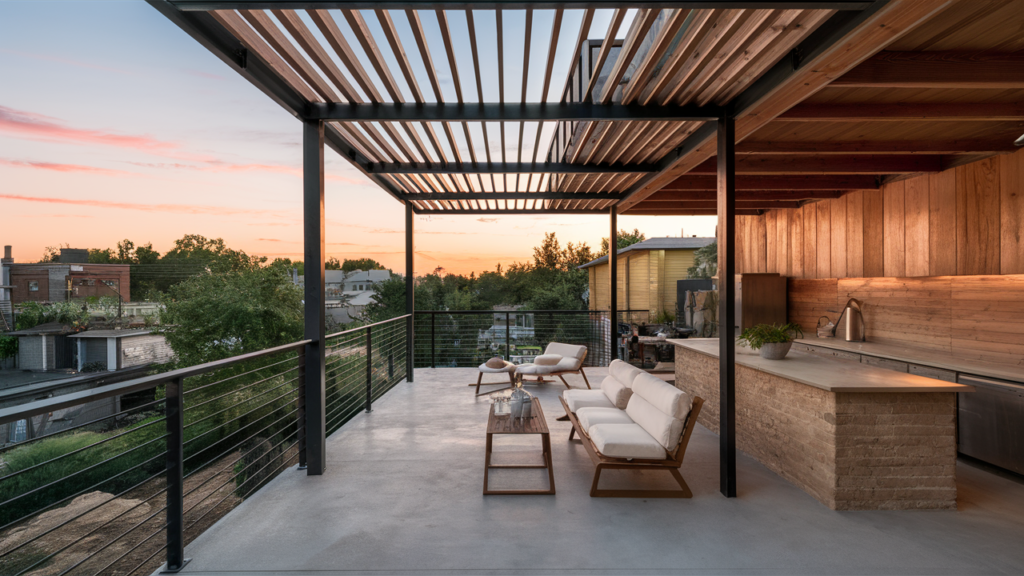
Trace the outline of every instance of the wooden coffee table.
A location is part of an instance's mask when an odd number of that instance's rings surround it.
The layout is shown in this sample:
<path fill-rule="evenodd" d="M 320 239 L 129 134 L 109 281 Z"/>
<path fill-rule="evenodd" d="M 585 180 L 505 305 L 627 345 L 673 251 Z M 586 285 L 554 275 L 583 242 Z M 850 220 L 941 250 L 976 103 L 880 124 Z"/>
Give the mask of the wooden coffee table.
<path fill-rule="evenodd" d="M 514 420 L 509 416 L 495 416 L 493 403 L 490 409 L 486 434 L 486 448 L 483 495 L 555 495 L 555 489 L 549 432 L 539 399 L 533 397 L 532 417 L 521 422 L 518 418 Z M 494 434 L 537 434 L 541 436 L 544 465 L 491 465 L 492 447 L 492 439 Z M 488 486 L 488 476 L 490 468 L 548 469 L 549 490 L 490 490 Z"/>

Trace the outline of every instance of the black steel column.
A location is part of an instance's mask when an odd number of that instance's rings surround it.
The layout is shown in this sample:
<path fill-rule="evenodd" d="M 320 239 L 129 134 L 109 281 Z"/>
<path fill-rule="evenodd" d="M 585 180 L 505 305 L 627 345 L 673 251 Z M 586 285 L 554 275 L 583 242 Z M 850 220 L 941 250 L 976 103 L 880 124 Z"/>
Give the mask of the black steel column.
<path fill-rule="evenodd" d="M 406 349 L 407 358 L 406 373 L 407 382 L 414 382 L 414 348 L 415 344 L 414 333 L 414 314 L 415 310 L 414 293 L 414 214 L 411 202 L 405 202 L 405 211 L 406 243 L 405 247 L 406 255 L 406 313 L 410 315 L 407 320 Z"/>
<path fill-rule="evenodd" d="M 727 497 L 736 497 L 735 383 L 735 237 L 735 218 L 736 204 L 735 181 L 735 120 L 730 114 L 718 120 L 717 138 L 718 288 L 719 301 L 720 377 L 720 491 Z"/>
<path fill-rule="evenodd" d="M 305 405 L 306 423 L 305 428 L 307 475 L 320 475 L 325 471 L 326 417 L 325 394 L 325 288 L 324 279 L 325 257 L 324 174 L 324 127 L 321 121 L 305 121 L 303 130 L 304 281 L 304 296 L 305 338 L 312 341 L 306 346 L 305 361 Z"/>
<path fill-rule="evenodd" d="M 162 572 L 176 573 L 180 571 L 188 561 L 184 556 L 183 455 L 183 429 L 184 425 L 183 410 L 183 379 L 177 378 L 165 384 L 165 409 L 167 440 L 166 464 L 167 486 L 166 497 L 167 511 L 166 564 Z"/>
<path fill-rule="evenodd" d="M 618 312 L 617 299 L 617 208 L 613 206 L 609 209 L 610 223 L 609 252 L 610 302 L 610 353 L 609 357 L 610 361 L 617 359 L 618 345 L 618 325 L 617 316 Z"/>

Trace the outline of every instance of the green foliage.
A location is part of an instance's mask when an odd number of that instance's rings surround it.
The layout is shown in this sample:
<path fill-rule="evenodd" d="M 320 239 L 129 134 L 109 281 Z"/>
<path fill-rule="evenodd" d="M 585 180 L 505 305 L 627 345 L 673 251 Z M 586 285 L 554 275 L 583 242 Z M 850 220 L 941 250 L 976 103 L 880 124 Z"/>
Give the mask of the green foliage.
<path fill-rule="evenodd" d="M 325 270 L 341 270 L 341 262 L 335 257 L 331 257 L 326 259 L 325 264 Z"/>
<path fill-rule="evenodd" d="M 798 337 L 804 337 L 801 328 L 798 324 L 789 323 L 784 325 L 777 325 L 759 324 L 744 330 L 740 336 L 739 341 L 747 345 L 752 349 L 757 350 L 761 348 L 764 344 L 773 343 L 784 343 L 789 342 Z"/>
<path fill-rule="evenodd" d="M 71 328 L 77 328 L 84 327 L 88 322 L 89 314 L 85 306 L 81 302 L 67 301 L 46 304 L 35 302 L 28 302 L 21 304 L 17 318 L 16 329 L 22 330 L 34 327 L 49 322 L 59 322 Z"/>
<path fill-rule="evenodd" d="M 60 246 L 47 246 L 44 250 L 44 254 L 39 263 L 56 263 L 60 261 Z M 66 243 L 64 247 L 70 247 Z"/>
<path fill-rule="evenodd" d="M 662 310 L 655 318 L 653 323 L 660 324 L 669 324 L 675 321 L 675 315 L 670 313 L 666 310 Z"/>
<path fill-rule="evenodd" d="M 16 357 L 19 349 L 19 338 L 0 334 L 0 360 Z"/>
<path fill-rule="evenodd" d="M 717 241 L 698 249 L 694 253 L 694 265 L 688 268 L 688 278 L 712 278 L 717 272 Z"/>
<path fill-rule="evenodd" d="M 392 275 L 388 280 L 374 284 L 373 289 L 374 295 L 370 303 L 364 307 L 363 315 L 366 322 L 373 323 L 400 316 L 406 314 L 405 301 L 405 279 L 400 275 Z M 416 298 L 417 309 L 424 297 L 417 293 Z"/>
<path fill-rule="evenodd" d="M 303 311 L 301 291 L 276 267 L 260 267 L 215 274 L 201 274 L 174 285 L 164 300 L 165 307 L 160 316 L 168 342 L 175 353 L 178 365 L 189 366 L 281 345 L 299 340 L 303 332 Z"/>
<path fill-rule="evenodd" d="M 304 263 L 301 261 L 293 261 L 288 258 L 279 258 L 274 259 L 269 266 L 278 267 L 284 270 L 286 274 L 290 275 L 293 269 L 297 269 L 298 275 L 304 276 Z"/>
<path fill-rule="evenodd" d="M 631 232 L 623 230 L 619 230 L 617 237 L 617 251 L 634 244 L 646 240 L 645 234 L 639 231 L 639 229 L 635 229 Z M 609 238 L 602 238 L 600 250 L 596 256 L 603 256 L 608 254 L 609 250 Z"/>
<path fill-rule="evenodd" d="M 351 272 L 357 270 L 367 271 L 372 270 L 385 270 L 384 266 L 378 262 L 370 258 L 361 258 L 359 259 L 346 259 L 341 265 L 340 270 L 347 272 Z"/>
<path fill-rule="evenodd" d="M 116 263 L 117 258 L 112 249 L 108 248 L 103 250 L 97 249 L 88 249 L 88 263 L 93 264 L 111 264 Z"/>

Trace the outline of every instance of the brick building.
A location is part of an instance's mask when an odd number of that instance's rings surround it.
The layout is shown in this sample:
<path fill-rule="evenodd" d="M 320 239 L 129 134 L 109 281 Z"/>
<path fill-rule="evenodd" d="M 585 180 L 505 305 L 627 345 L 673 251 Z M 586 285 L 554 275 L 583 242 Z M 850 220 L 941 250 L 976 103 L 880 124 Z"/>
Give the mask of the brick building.
<path fill-rule="evenodd" d="M 120 296 L 127 302 L 130 292 L 130 266 L 125 264 L 91 264 L 87 262 L 87 250 L 61 249 L 61 262 L 25 264 L 14 263 L 12 258 L 3 265 L 8 271 L 11 303 L 15 305 L 28 301 L 45 302 L 54 302 L 80 298 L 111 296 Z"/>

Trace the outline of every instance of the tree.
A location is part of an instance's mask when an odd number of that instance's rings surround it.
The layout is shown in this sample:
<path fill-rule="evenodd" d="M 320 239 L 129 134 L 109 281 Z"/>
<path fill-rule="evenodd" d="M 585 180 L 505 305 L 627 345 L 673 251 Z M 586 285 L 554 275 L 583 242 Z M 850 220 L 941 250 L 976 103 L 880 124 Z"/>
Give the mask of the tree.
<path fill-rule="evenodd" d="M 694 253 L 694 265 L 688 268 L 688 278 L 712 278 L 717 272 L 717 241 L 698 249 Z"/>
<path fill-rule="evenodd" d="M 378 322 L 406 314 L 405 303 L 405 296 L 406 284 L 403 276 L 395 274 L 391 276 L 388 280 L 373 284 L 373 295 L 370 302 L 363 309 L 363 320 L 369 323 Z M 423 297 L 417 292 L 417 309 L 420 305 L 420 301 Z"/>
<path fill-rule="evenodd" d="M 297 269 L 298 275 L 304 276 L 304 265 L 303 261 L 293 261 L 288 258 L 281 258 L 279 257 L 272 261 L 270 265 L 282 268 L 290 275 L 293 269 Z"/>
<path fill-rule="evenodd" d="M 49 246 L 44 249 L 44 254 L 39 263 L 56 263 L 60 261 L 60 246 Z M 69 247 L 69 245 L 65 243 L 64 247 Z"/>
<path fill-rule="evenodd" d="M 248 256 L 244 251 L 238 251 L 228 248 L 222 238 L 210 239 L 203 236 L 194 234 L 188 234 L 175 241 L 175 247 L 166 253 L 161 261 L 187 261 L 191 263 L 196 263 L 213 273 L 254 269 L 266 263 L 267 257 Z"/>
<path fill-rule="evenodd" d="M 645 234 L 634 228 L 634 231 L 630 232 L 623 230 L 619 230 L 617 237 L 617 251 L 634 244 L 647 240 Z M 609 238 L 602 238 L 601 249 L 597 256 L 603 256 L 608 254 Z"/>
<path fill-rule="evenodd" d="M 218 273 L 203 273 L 173 285 L 164 299 L 165 308 L 160 316 L 168 343 L 174 351 L 179 366 L 189 366 L 281 345 L 301 339 L 304 325 L 301 291 L 276 267 L 257 267 Z"/>
<path fill-rule="evenodd" d="M 93 264 L 111 264 L 118 263 L 118 259 L 111 248 L 105 249 L 88 249 L 88 263 Z"/>
<path fill-rule="evenodd" d="M 385 270 L 384 266 L 375 260 L 368 258 L 362 258 L 358 259 L 346 259 L 341 266 L 341 271 L 350 272 L 357 270 L 367 271 L 370 270 Z"/>
<path fill-rule="evenodd" d="M 561 252 L 560 245 L 555 233 L 545 233 L 545 237 L 540 246 L 534 248 L 534 267 L 555 270 L 559 268 Z"/>
<path fill-rule="evenodd" d="M 341 264 L 339 260 L 335 257 L 329 257 L 325 262 L 325 270 L 341 270 Z"/>

